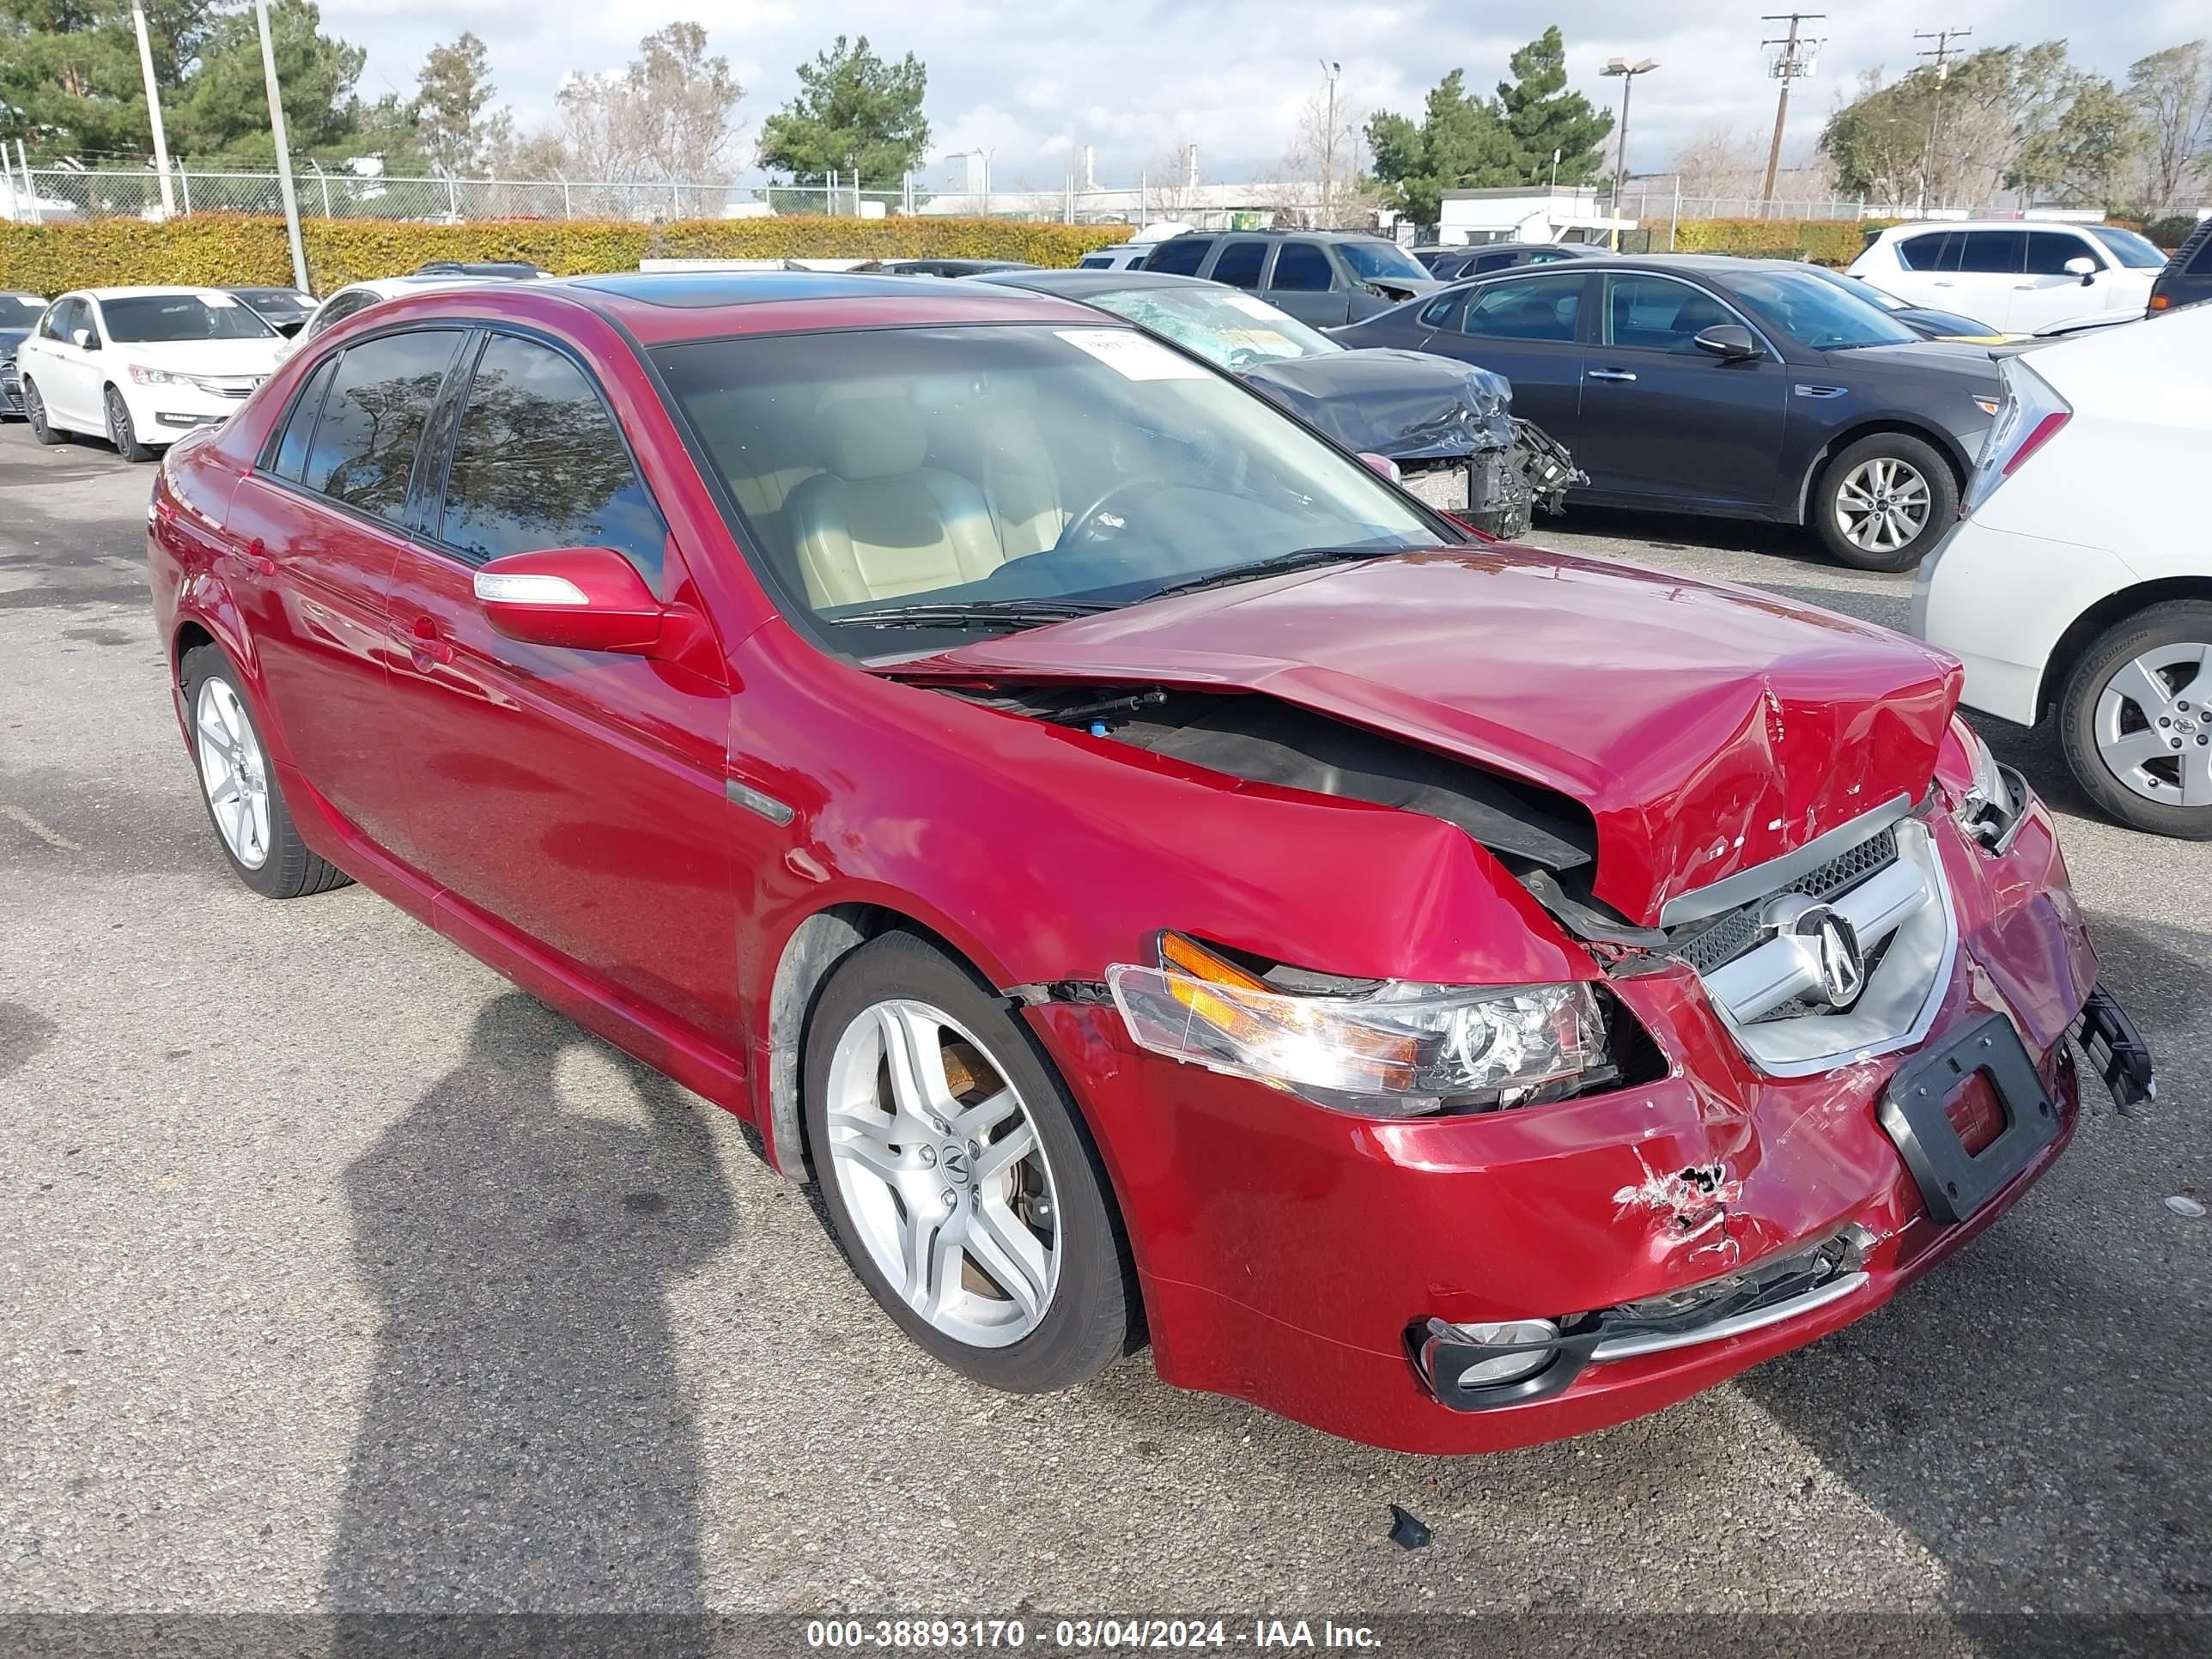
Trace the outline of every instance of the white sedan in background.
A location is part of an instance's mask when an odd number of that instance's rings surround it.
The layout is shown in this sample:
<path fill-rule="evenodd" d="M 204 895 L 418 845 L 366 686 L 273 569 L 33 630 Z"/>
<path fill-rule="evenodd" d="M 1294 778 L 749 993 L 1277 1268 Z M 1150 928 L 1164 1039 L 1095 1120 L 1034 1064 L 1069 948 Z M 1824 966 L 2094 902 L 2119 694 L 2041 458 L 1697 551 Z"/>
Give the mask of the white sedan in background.
<path fill-rule="evenodd" d="M 2056 710 L 2063 752 L 2081 787 L 2111 815 L 2141 830 L 2192 839 L 2212 838 L 2212 550 L 2203 506 L 2203 470 L 2212 457 L 2212 306 L 2091 332 L 2006 360 L 2001 367 L 2007 397 L 1963 498 L 1966 515 L 1921 564 L 1913 600 L 1911 630 L 1964 660 L 1968 706 L 2025 726 Z"/>
<path fill-rule="evenodd" d="M 16 352 L 25 414 L 40 443 L 60 443 L 71 433 L 106 436 L 129 460 L 143 461 L 187 431 L 227 419 L 276 368 L 283 338 L 257 313 L 230 294 L 213 289 L 137 287 L 84 289 L 64 294 L 52 302 Z"/>

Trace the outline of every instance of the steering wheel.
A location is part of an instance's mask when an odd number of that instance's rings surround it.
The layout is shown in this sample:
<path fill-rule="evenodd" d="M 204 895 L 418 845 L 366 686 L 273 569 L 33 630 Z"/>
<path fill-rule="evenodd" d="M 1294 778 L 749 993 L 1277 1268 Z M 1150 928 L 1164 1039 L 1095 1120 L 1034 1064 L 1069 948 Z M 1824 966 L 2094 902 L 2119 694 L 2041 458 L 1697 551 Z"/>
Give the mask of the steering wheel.
<path fill-rule="evenodd" d="M 1083 512 L 1072 520 L 1056 540 L 1054 551 L 1066 550 L 1088 543 L 1107 542 L 1123 527 L 1120 523 L 1103 527 L 1097 522 L 1108 515 L 1109 510 L 1125 496 L 1165 487 L 1163 481 L 1155 479 L 1126 481 L 1106 489 Z"/>

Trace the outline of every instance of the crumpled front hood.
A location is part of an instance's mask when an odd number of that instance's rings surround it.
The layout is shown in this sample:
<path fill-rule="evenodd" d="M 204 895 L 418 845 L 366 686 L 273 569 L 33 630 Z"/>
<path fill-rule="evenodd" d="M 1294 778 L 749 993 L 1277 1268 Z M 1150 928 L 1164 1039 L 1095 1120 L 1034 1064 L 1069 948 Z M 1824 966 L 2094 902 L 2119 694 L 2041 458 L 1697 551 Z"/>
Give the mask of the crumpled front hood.
<path fill-rule="evenodd" d="M 1501 374 L 1429 353 L 1378 348 L 1268 362 L 1240 372 L 1245 382 L 1353 452 L 1372 452 L 1398 460 L 1454 456 L 1508 447 L 1513 441 L 1510 384 Z"/>
<path fill-rule="evenodd" d="M 1963 676 L 1953 659 L 1876 626 L 1768 597 L 1626 567 L 1502 545 L 1431 550 L 1170 599 L 986 641 L 897 667 L 899 678 L 1069 678 L 1253 690 L 1437 749 L 1565 794 L 1589 808 L 1598 834 L 1594 893 L 1637 923 L 1653 925 L 1667 900 L 1789 852 L 1901 793 L 1917 799 L 1927 791 Z"/>

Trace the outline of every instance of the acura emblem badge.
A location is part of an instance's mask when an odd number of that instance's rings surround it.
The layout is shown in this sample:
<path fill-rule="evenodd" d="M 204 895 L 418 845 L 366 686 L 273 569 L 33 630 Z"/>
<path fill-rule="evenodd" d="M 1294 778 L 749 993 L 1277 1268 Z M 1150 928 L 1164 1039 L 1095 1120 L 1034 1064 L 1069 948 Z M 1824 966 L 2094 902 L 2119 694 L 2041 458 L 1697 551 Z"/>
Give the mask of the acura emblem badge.
<path fill-rule="evenodd" d="M 1797 932 L 1812 937 L 1817 947 L 1817 969 L 1823 998 L 1832 1007 L 1845 1008 L 1854 1002 L 1864 988 L 1866 974 L 1863 958 L 1855 928 L 1848 919 L 1823 905 L 1808 913 L 1798 921 Z"/>

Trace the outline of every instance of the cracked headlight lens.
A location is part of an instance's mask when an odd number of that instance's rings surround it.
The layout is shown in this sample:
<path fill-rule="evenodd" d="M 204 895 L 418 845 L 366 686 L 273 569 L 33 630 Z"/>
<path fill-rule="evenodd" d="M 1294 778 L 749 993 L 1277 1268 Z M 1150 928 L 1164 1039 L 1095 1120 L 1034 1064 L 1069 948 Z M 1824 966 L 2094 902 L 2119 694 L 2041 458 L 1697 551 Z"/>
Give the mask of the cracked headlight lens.
<path fill-rule="evenodd" d="M 1458 1107 L 1516 1106 L 1547 1090 L 1611 1071 L 1603 1013 L 1592 987 L 1583 982 L 1469 988 L 1391 981 L 1352 995 L 1303 994 L 1283 991 L 1176 933 L 1161 938 L 1161 966 L 1116 964 L 1107 969 L 1108 984 L 1133 1042 L 1153 1053 L 1291 1090 L 1318 1105 L 1366 1115 L 1412 1117 Z"/>
<path fill-rule="evenodd" d="M 1972 766 L 1972 781 L 1954 811 L 1956 820 L 1972 836 L 1987 846 L 1996 846 L 2024 806 L 1984 739 L 1966 722 L 1954 715 L 1951 725 Z"/>

